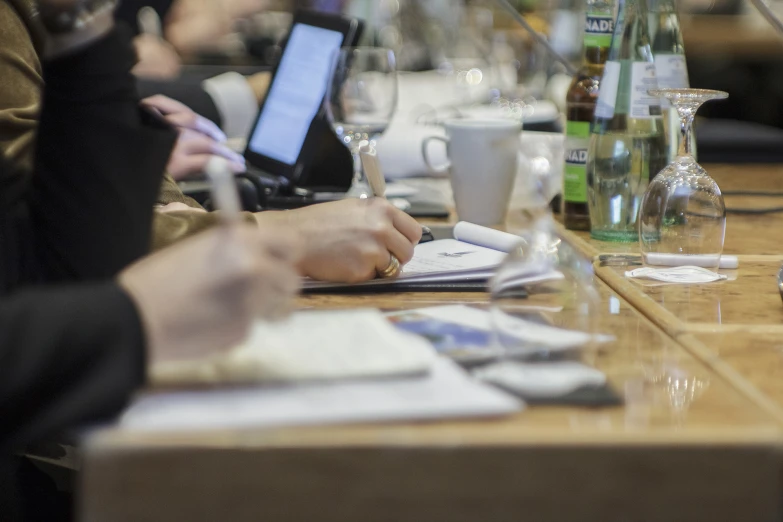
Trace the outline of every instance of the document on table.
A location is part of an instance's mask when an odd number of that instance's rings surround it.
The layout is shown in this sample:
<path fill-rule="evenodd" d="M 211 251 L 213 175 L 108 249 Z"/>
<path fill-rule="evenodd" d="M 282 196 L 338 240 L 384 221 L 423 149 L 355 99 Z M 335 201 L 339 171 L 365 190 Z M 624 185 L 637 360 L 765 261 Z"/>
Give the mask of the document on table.
<path fill-rule="evenodd" d="M 507 415 L 521 410 L 524 403 L 510 395 L 475 380 L 453 362 L 444 358 L 437 358 L 428 374 L 418 377 L 399 378 L 370 381 L 346 381 L 321 384 L 270 386 L 235 389 L 219 389 L 152 393 L 138 397 L 122 415 L 119 426 L 128 430 L 161 431 L 238 428 L 266 428 L 301 425 L 417 420 L 465 417 L 483 417 Z"/>
<path fill-rule="evenodd" d="M 435 358 L 435 352 L 427 341 L 394 328 L 379 311 L 372 309 L 333 311 L 297 311 L 284 321 L 256 323 L 246 341 L 241 345 L 223 354 L 198 360 L 174 361 L 153 366 L 151 370 L 152 384 L 173 385 L 256 382 L 280 382 L 397 376 L 401 375 L 422 374 L 428 371 Z"/>
<path fill-rule="evenodd" d="M 523 240 L 519 236 L 466 222 L 459 222 L 454 228 L 454 239 L 443 239 L 420 244 L 415 247 L 413 259 L 404 266 L 400 275 L 393 279 L 377 279 L 352 285 L 306 280 L 303 285 L 305 289 L 312 288 L 328 288 L 383 285 L 393 285 L 396 281 L 405 282 L 440 282 L 482 280 L 490 278 L 509 252 Z"/>
<path fill-rule="evenodd" d="M 458 340 L 461 335 L 469 337 L 471 330 L 490 332 L 497 332 L 496 317 L 493 321 L 492 312 L 464 305 L 445 305 L 390 313 L 386 315 L 400 328 L 407 331 L 428 334 L 433 338 L 448 337 Z M 503 326 L 503 334 L 512 338 L 519 343 L 514 354 L 537 353 L 543 350 L 553 352 L 571 350 L 587 345 L 591 342 L 604 343 L 614 340 L 614 336 L 561 328 L 526 318 L 503 315 L 501 318 Z M 428 323 L 420 320 L 411 328 L 406 328 L 406 324 L 416 317 L 429 319 Z M 462 330 L 456 331 L 449 329 L 446 325 L 458 325 Z M 497 346 L 484 347 L 498 350 Z M 528 312 L 535 312 L 531 307 Z"/>
<path fill-rule="evenodd" d="M 403 269 L 400 279 L 412 279 L 416 276 L 452 274 L 457 273 L 465 274 L 469 272 L 480 271 L 498 266 L 505 256 L 505 253 L 478 245 L 470 244 L 454 239 L 443 239 L 417 245 L 413 258 Z"/>

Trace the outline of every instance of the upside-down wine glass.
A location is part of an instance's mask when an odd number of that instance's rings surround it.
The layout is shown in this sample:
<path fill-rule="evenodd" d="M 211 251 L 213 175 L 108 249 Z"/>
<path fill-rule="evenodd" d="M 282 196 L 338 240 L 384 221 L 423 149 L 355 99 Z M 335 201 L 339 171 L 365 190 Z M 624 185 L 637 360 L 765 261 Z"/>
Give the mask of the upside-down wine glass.
<path fill-rule="evenodd" d="M 362 169 L 359 150 L 363 142 L 369 142 L 374 148 L 376 139 L 386 130 L 396 108 L 397 100 L 397 79 L 394 53 L 390 49 L 366 47 L 342 48 L 334 54 L 329 82 L 325 99 L 327 116 L 334 131 L 343 144 L 347 146 L 353 156 L 354 166 L 353 182 L 346 196 L 364 198 L 369 197 L 371 193 Z"/>
<path fill-rule="evenodd" d="M 726 213 L 722 194 L 717 184 L 695 160 L 692 154 L 691 129 L 694 117 L 699 107 L 706 101 L 728 98 L 727 92 L 702 89 L 656 89 L 648 91 L 650 95 L 667 99 L 677 111 L 680 119 L 681 142 L 678 155 L 675 160 L 658 173 L 650 183 L 642 200 L 639 218 L 639 233 L 641 252 L 645 263 L 652 265 L 694 265 L 710 268 L 718 268 L 724 242 Z"/>

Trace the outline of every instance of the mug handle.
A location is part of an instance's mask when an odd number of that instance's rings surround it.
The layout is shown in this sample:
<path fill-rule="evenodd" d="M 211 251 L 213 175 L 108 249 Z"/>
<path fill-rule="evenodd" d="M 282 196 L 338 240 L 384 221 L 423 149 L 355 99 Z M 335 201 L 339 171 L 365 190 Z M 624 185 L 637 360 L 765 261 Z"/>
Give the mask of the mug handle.
<path fill-rule="evenodd" d="M 433 140 L 441 141 L 448 146 L 449 142 L 448 138 L 440 136 L 431 136 L 424 139 L 422 142 L 421 150 L 424 161 L 428 168 L 434 173 L 446 173 L 451 165 L 448 161 L 444 164 L 436 167 L 430 161 L 428 154 L 428 145 Z"/>

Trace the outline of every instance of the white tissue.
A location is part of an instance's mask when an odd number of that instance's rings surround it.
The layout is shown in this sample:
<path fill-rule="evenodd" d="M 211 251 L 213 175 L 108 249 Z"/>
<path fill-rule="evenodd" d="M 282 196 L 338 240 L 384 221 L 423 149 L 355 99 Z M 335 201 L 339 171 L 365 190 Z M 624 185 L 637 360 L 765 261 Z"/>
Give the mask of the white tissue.
<path fill-rule="evenodd" d="M 684 284 L 699 283 L 706 283 L 728 279 L 726 275 L 719 274 L 704 268 L 695 266 L 679 266 L 681 267 L 663 268 L 644 267 L 625 272 L 625 276 L 631 278 L 643 278 L 655 280 L 663 282 Z"/>

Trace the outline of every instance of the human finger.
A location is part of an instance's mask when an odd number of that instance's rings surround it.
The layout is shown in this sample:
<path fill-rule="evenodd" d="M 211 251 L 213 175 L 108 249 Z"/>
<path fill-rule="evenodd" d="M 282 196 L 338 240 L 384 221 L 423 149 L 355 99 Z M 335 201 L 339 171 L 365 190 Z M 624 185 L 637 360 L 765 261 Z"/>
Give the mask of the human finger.
<path fill-rule="evenodd" d="M 145 107 L 157 109 L 163 115 L 181 112 L 194 112 L 188 106 L 178 101 L 163 95 L 158 94 L 141 99 L 140 104 Z"/>
<path fill-rule="evenodd" d="M 390 204 L 391 209 L 389 209 L 394 227 L 404 236 L 405 236 L 412 245 L 417 245 L 422 236 L 422 230 L 421 226 L 416 220 L 406 213 L 394 207 Z"/>
<path fill-rule="evenodd" d="M 217 141 L 224 142 L 227 138 L 220 128 L 212 121 L 200 115 L 184 104 L 178 101 L 163 95 L 154 95 L 141 100 L 141 105 L 156 110 L 161 113 L 168 122 L 175 126 L 182 128 L 191 129 L 211 137 Z"/>
<path fill-rule="evenodd" d="M 188 154 L 211 154 L 223 157 L 236 165 L 245 166 L 245 160 L 243 156 L 237 153 L 226 146 L 202 134 L 189 130 L 183 130 L 180 135 L 180 140 L 182 151 Z"/>
<path fill-rule="evenodd" d="M 413 256 L 414 247 L 406 236 L 390 225 L 386 231 L 381 235 L 382 246 L 397 258 L 401 264 L 405 264 L 410 261 Z M 386 267 L 381 267 L 382 269 Z"/>
<path fill-rule="evenodd" d="M 218 142 L 224 142 L 228 139 L 225 134 L 214 122 L 188 109 L 188 112 L 177 112 L 164 115 L 164 119 L 173 125 L 180 128 L 193 130 L 209 137 Z"/>

